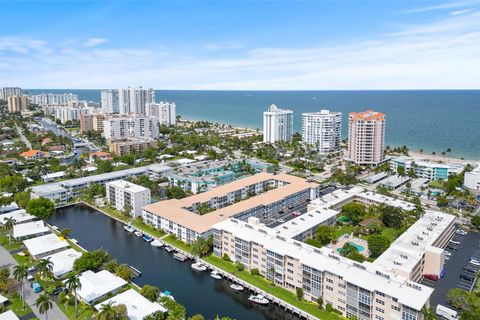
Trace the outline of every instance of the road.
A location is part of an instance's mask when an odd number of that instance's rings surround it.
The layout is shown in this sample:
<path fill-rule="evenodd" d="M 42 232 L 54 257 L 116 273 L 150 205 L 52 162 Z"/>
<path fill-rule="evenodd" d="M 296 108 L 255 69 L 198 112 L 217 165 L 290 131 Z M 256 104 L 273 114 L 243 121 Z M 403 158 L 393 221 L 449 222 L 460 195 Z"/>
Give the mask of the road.
<path fill-rule="evenodd" d="M 20 126 L 19 128 L 17 124 L 16 126 L 16 129 L 18 134 L 19 134 L 21 140 L 27 147 L 27 148 L 31 150 L 32 148 L 32 146 L 30 142 L 23 134 L 20 128 Z"/>
<path fill-rule="evenodd" d="M 43 320 L 47 320 L 45 314 L 40 314 L 37 307 L 35 307 L 35 302 L 38 297 L 38 294 L 34 293 L 32 288 L 28 284 L 24 284 L 25 301 L 31 308 L 36 317 Z M 8 267 L 13 273 L 13 268 L 17 263 L 10 254 L 4 247 L 0 246 L 0 267 L 3 268 Z M 58 307 L 54 302 L 53 304 L 53 308 L 48 311 L 48 319 L 53 320 L 69 320 Z"/>

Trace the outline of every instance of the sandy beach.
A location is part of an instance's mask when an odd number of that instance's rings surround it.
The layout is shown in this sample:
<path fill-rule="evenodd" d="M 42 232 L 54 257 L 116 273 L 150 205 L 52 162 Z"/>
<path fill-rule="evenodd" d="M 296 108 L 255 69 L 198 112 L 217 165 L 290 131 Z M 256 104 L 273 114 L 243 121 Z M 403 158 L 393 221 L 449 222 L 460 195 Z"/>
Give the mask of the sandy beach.
<path fill-rule="evenodd" d="M 448 163 L 475 164 L 476 162 L 480 162 L 480 159 L 473 160 L 469 159 L 465 159 L 450 157 L 449 157 L 447 153 L 444 157 L 442 154 L 436 154 L 435 156 L 430 153 L 422 153 L 414 151 L 409 151 L 409 154 L 411 157 L 424 159 L 437 162 L 440 163 Z"/>

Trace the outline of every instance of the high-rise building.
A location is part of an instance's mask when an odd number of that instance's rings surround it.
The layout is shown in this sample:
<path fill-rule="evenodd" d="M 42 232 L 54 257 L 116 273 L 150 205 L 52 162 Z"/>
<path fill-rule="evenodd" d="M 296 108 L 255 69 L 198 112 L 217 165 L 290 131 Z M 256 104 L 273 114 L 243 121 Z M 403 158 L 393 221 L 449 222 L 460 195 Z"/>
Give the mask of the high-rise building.
<path fill-rule="evenodd" d="M 0 100 L 6 100 L 11 96 L 21 96 L 21 88 L 17 87 L 2 87 L 4 88 L 0 89 Z"/>
<path fill-rule="evenodd" d="M 159 120 L 160 125 L 172 126 L 176 126 L 176 103 L 164 102 L 163 101 L 158 103 L 150 103 L 147 108 L 147 115 L 155 117 Z"/>
<path fill-rule="evenodd" d="M 115 90 L 107 90 L 105 91 L 101 91 L 101 107 L 104 113 L 119 113 L 119 91 Z"/>
<path fill-rule="evenodd" d="M 341 134 L 342 114 L 339 112 L 332 112 L 328 110 L 321 110 L 320 112 L 306 113 L 302 113 L 302 138 L 303 142 L 312 146 L 321 154 L 328 154 L 338 152 L 340 151 Z"/>
<path fill-rule="evenodd" d="M 80 117 L 80 132 L 86 132 L 92 130 L 93 130 L 93 119 L 94 115 L 81 114 Z"/>
<path fill-rule="evenodd" d="M 104 126 L 103 131 L 105 139 L 110 140 L 133 138 L 157 138 L 159 133 L 158 121 L 155 117 L 141 116 L 138 115 L 125 117 L 120 116 L 116 117 L 112 117 L 102 123 Z"/>
<path fill-rule="evenodd" d="M 8 96 L 7 100 L 8 110 L 11 113 L 15 112 L 19 112 L 27 110 L 28 106 L 28 97 L 24 96 Z"/>
<path fill-rule="evenodd" d="M 106 197 L 109 203 L 115 208 L 120 211 L 126 211 L 130 215 L 134 217 L 142 216 L 142 207 L 150 203 L 150 189 L 129 182 L 124 180 L 117 180 L 106 183 Z"/>
<path fill-rule="evenodd" d="M 263 114 L 263 142 L 274 143 L 278 141 L 287 141 L 291 140 L 293 132 L 293 111 L 289 110 L 279 109 L 276 105 L 272 104 Z"/>
<path fill-rule="evenodd" d="M 146 115 L 146 111 L 147 105 L 155 101 L 155 93 L 154 89 L 143 89 L 142 87 L 136 88 L 123 88 L 118 90 L 119 108 L 119 113 L 124 114 L 133 113 L 141 115 Z"/>
<path fill-rule="evenodd" d="M 357 164 L 364 165 L 376 165 L 384 160 L 385 130 L 386 123 L 385 116 L 383 113 L 367 110 L 368 111 L 357 113 L 356 111 L 349 114 L 348 154 L 347 158 Z"/>
<path fill-rule="evenodd" d="M 68 93 L 55 94 L 51 93 L 50 94 L 42 93 L 44 94 L 31 95 L 30 98 L 31 103 L 36 104 L 42 106 L 47 106 L 52 105 L 56 106 L 60 105 L 67 106 L 65 105 L 74 106 L 79 102 L 78 94 Z"/>
<path fill-rule="evenodd" d="M 87 110 L 82 108 L 66 107 L 59 107 L 55 108 L 55 118 L 60 120 L 62 124 L 68 121 L 73 121 L 80 120 L 80 118 L 81 114 L 86 113 L 89 111 Z"/>

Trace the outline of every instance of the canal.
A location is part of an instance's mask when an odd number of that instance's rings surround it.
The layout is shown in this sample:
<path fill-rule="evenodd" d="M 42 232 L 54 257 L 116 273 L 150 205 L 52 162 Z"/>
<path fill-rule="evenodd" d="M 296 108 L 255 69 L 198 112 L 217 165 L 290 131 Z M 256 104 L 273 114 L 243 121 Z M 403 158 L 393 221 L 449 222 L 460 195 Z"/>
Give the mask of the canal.
<path fill-rule="evenodd" d="M 112 257 L 119 263 L 125 263 L 139 269 L 143 276 L 135 278 L 134 282 L 140 286 L 147 284 L 158 286 L 162 290 L 169 290 L 177 301 L 186 307 L 188 315 L 199 313 L 211 320 L 216 316 L 228 316 L 238 320 L 243 319 L 274 319 L 295 320 L 299 318 L 275 305 L 259 306 L 248 301 L 249 292 L 236 292 L 229 288 L 230 284 L 227 280 L 215 280 L 206 272 L 201 273 L 195 272 L 190 268 L 191 261 L 182 262 L 175 260 L 171 254 L 160 248 L 152 247 L 141 239 L 124 231 L 121 223 L 85 205 L 78 205 L 58 209 L 48 222 L 62 229 L 67 227 L 73 229 L 70 237 L 78 240 L 81 246 L 90 251 L 102 248 L 108 251 Z"/>

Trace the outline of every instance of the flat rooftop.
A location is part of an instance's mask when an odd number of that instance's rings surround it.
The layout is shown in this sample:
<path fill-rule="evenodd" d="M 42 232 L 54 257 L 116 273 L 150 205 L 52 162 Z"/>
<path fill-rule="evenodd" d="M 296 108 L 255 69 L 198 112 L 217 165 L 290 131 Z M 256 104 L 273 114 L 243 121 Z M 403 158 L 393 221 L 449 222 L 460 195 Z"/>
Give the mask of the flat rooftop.
<path fill-rule="evenodd" d="M 128 318 L 131 320 L 143 320 L 147 316 L 155 312 L 159 311 L 163 312 L 167 312 L 167 310 L 157 302 L 152 302 L 144 297 L 139 293 L 133 289 L 130 289 L 109 299 L 94 306 L 97 311 L 100 311 L 103 305 L 111 303 L 114 305 L 124 304 L 127 309 Z"/>
<path fill-rule="evenodd" d="M 260 173 L 214 188 L 209 191 L 191 196 L 180 200 L 174 199 L 163 201 L 148 205 L 143 207 L 143 210 L 162 217 L 200 233 L 210 230 L 212 225 L 249 209 L 263 205 L 267 205 L 281 200 L 291 195 L 309 188 L 316 188 L 318 185 L 314 183 L 310 183 L 301 178 L 284 174 L 275 175 L 266 173 Z M 201 216 L 186 209 L 196 203 L 204 203 L 214 198 L 224 197 L 234 191 L 240 190 L 247 186 L 268 181 L 273 179 L 284 182 L 286 184 L 252 197 L 227 206 Z"/>
<path fill-rule="evenodd" d="M 113 274 L 106 270 L 103 270 L 96 273 L 90 270 L 84 272 L 79 275 L 79 279 L 81 284 L 81 288 L 77 292 L 78 296 L 82 298 L 85 301 L 89 303 L 101 297 L 122 287 L 128 283 L 121 278 Z"/>
<path fill-rule="evenodd" d="M 60 249 L 70 247 L 67 241 L 60 238 L 54 234 L 48 234 L 42 236 L 31 239 L 25 240 L 23 242 L 28 250 L 32 256 L 36 256 Z"/>
<path fill-rule="evenodd" d="M 389 187 L 396 188 L 400 186 L 410 180 L 410 178 L 405 176 L 406 177 L 404 177 L 397 175 L 393 175 L 391 176 L 390 176 L 380 182 L 381 185 Z"/>
<path fill-rule="evenodd" d="M 73 270 L 74 261 L 79 258 L 83 254 L 71 248 L 66 250 L 65 250 L 46 257 L 48 260 L 48 257 L 53 264 L 53 267 L 52 271 L 55 277 L 61 276 Z"/>
<path fill-rule="evenodd" d="M 321 208 L 317 208 L 299 216 L 274 228 L 273 229 L 278 233 L 276 234 L 286 238 L 294 238 L 299 235 L 306 231 L 311 229 L 331 219 L 336 217 L 339 213 L 338 211 L 329 209 Z"/>
<path fill-rule="evenodd" d="M 149 189 L 139 185 L 123 180 L 118 180 L 110 182 L 109 183 L 108 181 L 107 186 L 111 186 L 135 193 L 138 192 L 143 192 L 149 190 Z"/>
<path fill-rule="evenodd" d="M 388 272 L 383 269 L 369 263 L 365 263 L 361 264 L 349 259 L 342 257 L 330 249 L 324 247 L 319 249 L 298 241 L 286 238 L 276 235 L 275 230 L 262 226 L 256 226 L 234 219 L 229 219 L 214 225 L 214 229 L 226 231 L 238 238 L 248 242 L 254 242 L 261 245 L 266 249 L 281 255 L 291 257 L 301 262 L 302 264 L 323 272 L 326 271 L 341 276 L 347 282 L 357 285 L 370 291 L 378 290 L 390 296 L 398 298 L 399 302 L 419 311 L 428 300 L 434 289 L 416 283 Z"/>
<path fill-rule="evenodd" d="M 17 224 L 18 224 L 22 223 L 26 221 L 30 221 L 36 219 L 36 217 L 25 212 L 27 211 L 23 209 L 19 209 L 21 210 L 17 210 L 6 213 L 0 215 L 0 225 L 3 225 L 5 220 L 11 218 L 15 220 Z"/>
<path fill-rule="evenodd" d="M 39 234 L 43 234 L 49 232 L 50 230 L 45 224 L 43 220 L 39 220 L 41 221 L 35 221 L 19 224 L 17 226 L 17 224 L 13 226 L 13 237 L 16 238 L 21 238 Z"/>
<path fill-rule="evenodd" d="M 20 320 L 18 316 L 11 310 L 9 310 L 0 314 L 0 320 Z"/>
<path fill-rule="evenodd" d="M 427 247 L 433 246 L 435 242 L 455 220 L 455 216 L 434 211 L 426 211 L 426 213 L 389 246 L 390 247 L 372 263 L 376 265 L 393 272 L 395 269 L 410 273 L 417 264 L 422 258 Z"/>

